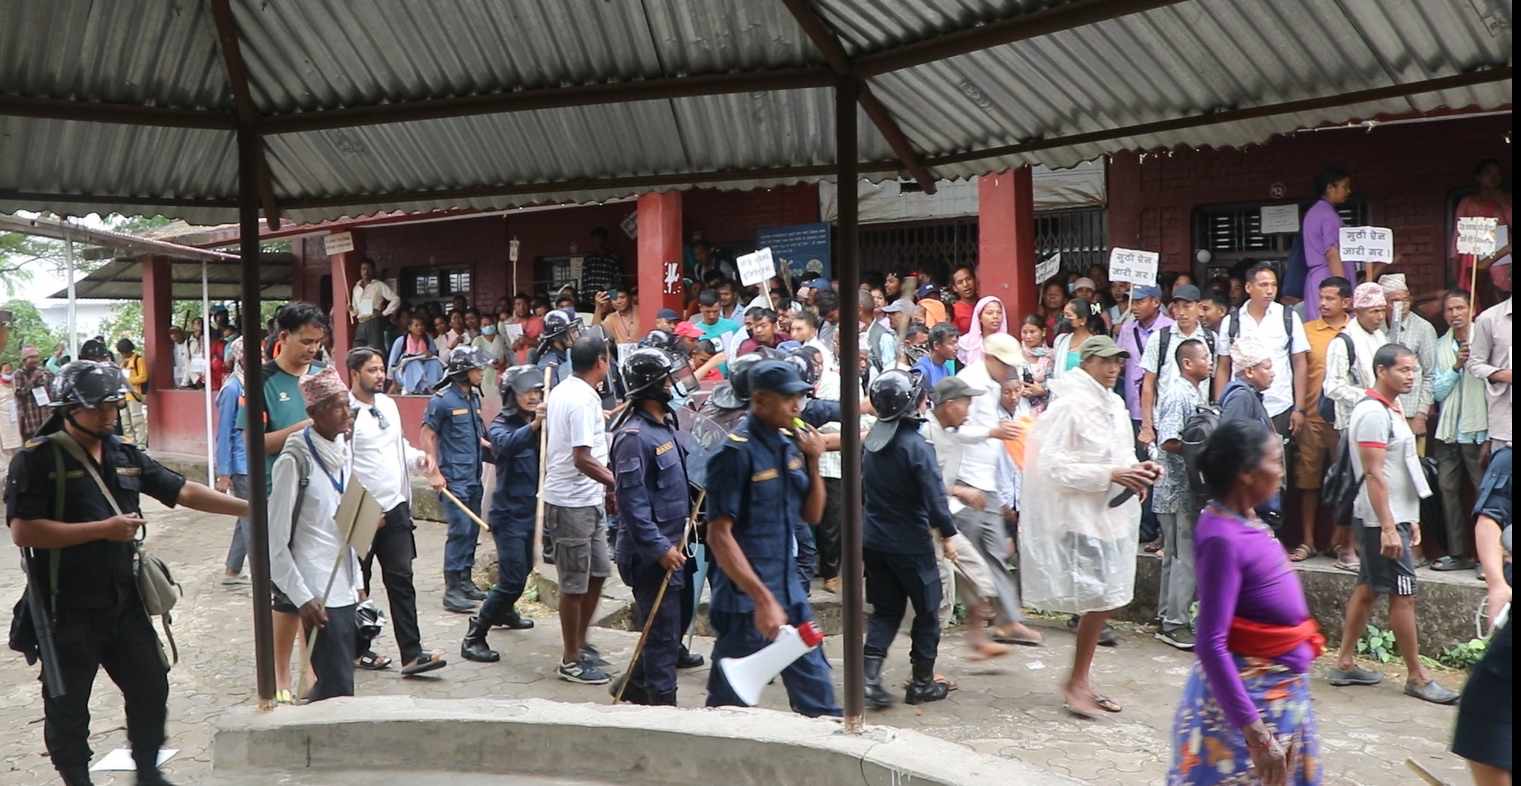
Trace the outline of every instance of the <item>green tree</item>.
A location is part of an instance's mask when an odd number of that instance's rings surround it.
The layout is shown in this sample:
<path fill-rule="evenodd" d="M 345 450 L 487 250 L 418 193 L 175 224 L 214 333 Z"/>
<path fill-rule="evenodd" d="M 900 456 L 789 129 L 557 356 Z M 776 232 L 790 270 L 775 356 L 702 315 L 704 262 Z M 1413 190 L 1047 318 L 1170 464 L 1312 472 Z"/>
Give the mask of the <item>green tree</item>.
<path fill-rule="evenodd" d="M 102 325 L 103 334 L 114 349 L 115 342 L 122 337 L 131 339 L 139 347 L 143 345 L 144 326 L 141 300 L 119 302 L 113 306 L 111 315 Z"/>
<path fill-rule="evenodd" d="M 13 316 L 12 328 L 7 346 L 0 354 L 0 362 L 19 363 L 21 348 L 28 346 L 34 346 L 46 357 L 57 343 L 64 340 L 61 333 L 51 330 L 42 319 L 40 313 L 30 301 L 15 299 L 4 304 L 3 308 L 10 311 Z"/>

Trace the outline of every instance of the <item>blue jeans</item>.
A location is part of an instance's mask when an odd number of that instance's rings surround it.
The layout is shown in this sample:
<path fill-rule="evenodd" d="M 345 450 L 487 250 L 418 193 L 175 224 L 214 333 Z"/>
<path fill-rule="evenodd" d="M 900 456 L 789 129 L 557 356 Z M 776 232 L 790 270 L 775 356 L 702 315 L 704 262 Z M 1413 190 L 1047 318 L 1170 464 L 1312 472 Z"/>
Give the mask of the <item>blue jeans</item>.
<path fill-rule="evenodd" d="M 770 644 L 755 628 L 753 614 L 712 611 L 711 622 L 717 638 L 712 654 L 713 667 L 710 671 L 706 706 L 746 706 L 733 691 L 718 664 L 722 658 L 738 658 L 750 655 Z M 793 711 L 808 717 L 830 716 L 839 717 L 844 713 L 835 700 L 829 664 L 821 648 L 806 653 L 782 671 L 781 676 Z M 789 623 L 795 626 L 813 618 L 807 602 L 793 605 L 788 612 Z"/>
<path fill-rule="evenodd" d="M 473 567 L 479 526 L 453 503 L 440 494 L 440 502 L 446 515 L 447 527 L 444 562 L 444 571 L 449 572 L 469 571 Z M 480 482 L 450 482 L 447 487 L 451 493 L 478 515 L 482 509 L 483 487 Z"/>

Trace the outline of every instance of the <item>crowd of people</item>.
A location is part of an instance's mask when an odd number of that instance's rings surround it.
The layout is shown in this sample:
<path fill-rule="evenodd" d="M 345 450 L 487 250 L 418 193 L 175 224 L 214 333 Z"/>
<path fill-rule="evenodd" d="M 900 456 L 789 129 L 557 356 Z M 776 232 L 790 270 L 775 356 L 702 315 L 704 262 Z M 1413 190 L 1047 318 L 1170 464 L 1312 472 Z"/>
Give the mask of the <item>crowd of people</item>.
<path fill-rule="evenodd" d="M 1507 606 L 1511 395 L 1509 256 L 1480 260 L 1506 298 L 1474 314 L 1469 291 L 1450 289 L 1424 317 L 1401 274 L 1360 270 L 1335 258 L 1303 303 L 1284 302 L 1280 266 L 1267 262 L 1201 285 L 1182 273 L 1145 286 L 1110 281 L 1101 265 L 1045 283 L 1032 314 L 980 293 L 974 267 L 956 267 L 944 289 L 926 272 L 891 272 L 862 286 L 859 313 L 841 314 L 838 283 L 818 277 L 741 287 L 711 255 L 697 267 L 687 303 L 641 324 L 635 293 L 612 286 L 592 292 L 589 319 L 576 312 L 577 293 L 505 299 L 483 313 L 465 300 L 408 308 L 365 260 L 350 300 L 355 347 L 332 359 L 329 315 L 305 302 L 282 306 L 263 344 L 264 422 L 247 421 L 241 343 L 230 332 L 208 367 L 187 347 L 188 382 L 217 386 L 216 489 L 233 497 L 198 498 L 208 510 L 242 513 L 249 493 L 268 495 L 278 702 L 352 695 L 355 669 L 392 665 L 370 646 L 377 612 L 367 598 L 377 557 L 406 676 L 445 667 L 445 651 L 424 647 L 417 622 L 411 478 L 436 492 L 447 521 L 443 608 L 463 615 L 461 657 L 494 663 L 489 634 L 534 626 L 516 607 L 536 560 L 554 563 L 560 584 L 558 678 L 646 704 L 677 704 L 676 671 L 706 662 L 682 645 L 702 593 L 710 590 L 715 659 L 745 656 L 812 618 L 811 594 L 841 592 L 841 528 L 847 507 L 861 505 L 868 619 L 864 669 L 868 705 L 890 707 L 885 658 L 908 609 L 913 610 L 907 704 L 944 700 L 956 683 L 935 669 L 941 631 L 960 597 L 970 659 L 992 659 L 1045 640 L 1024 618 L 1025 608 L 1068 614 L 1078 645 L 1060 697 L 1068 713 L 1092 720 L 1124 709 L 1091 675 L 1095 648 L 1118 643 L 1107 619 L 1134 600 L 1137 552 L 1161 553 L 1156 637 L 1198 657 L 1178 708 L 1172 783 L 1220 783 L 1254 768 L 1266 782 L 1320 783 L 1323 765 L 1310 704 L 1309 662 L 1325 647 L 1291 567 L 1325 549 L 1357 579 L 1330 685 L 1376 685 L 1383 675 L 1356 663 L 1356 645 L 1377 597 L 1389 596 L 1391 625 L 1407 669 L 1406 694 L 1442 705 L 1461 699 L 1423 666 L 1416 637 L 1416 570 L 1424 554 L 1444 553 L 1434 569 L 1481 571 L 1492 612 Z M 77 412 L 100 412 L 96 446 L 116 444 L 100 430 L 131 416 L 137 354 L 127 341 L 113 365 L 65 364 L 54 383 L 36 351 L 25 352 L 12 395 L 27 439 Z M 1487 695 L 1468 688 L 1456 750 L 1482 767 L 1509 772 L 1509 625 L 1505 625 L 1483 670 Z M 631 670 L 619 675 L 587 636 L 612 569 L 631 587 L 647 642 Z M 862 389 L 862 500 L 843 499 L 841 364 L 856 362 Z M 815 649 L 780 674 L 795 712 L 839 716 L 828 661 Z M 333 519 L 352 477 L 377 501 L 383 520 L 369 549 L 352 550 Z M 10 522 L 41 518 L 47 489 L 30 482 L 45 451 L 22 449 L 6 490 Z M 429 395 L 417 445 L 407 439 L 393 394 Z M 473 577 L 482 524 L 495 542 L 499 568 L 488 592 Z M 226 582 L 240 583 L 249 540 L 241 518 L 226 557 Z M 107 368 L 118 385 L 113 395 L 79 398 L 68 386 Z M 263 439 L 267 488 L 249 490 L 246 439 Z M 181 480 L 143 464 L 144 492 L 172 502 Z M 744 703 L 718 667 L 708 676 L 707 706 Z M 1423 533 L 1422 503 L 1438 491 L 1441 528 Z M 315 635 L 306 675 L 291 673 L 295 644 Z M 687 424 L 694 414 L 724 435 L 699 444 Z M 49 751 L 64 772 L 78 757 L 49 733 Z M 1495 727 L 1497 683 L 1505 687 L 1503 746 Z M 841 358 L 842 332 L 860 335 L 858 358 Z M 50 403 L 20 394 L 34 385 L 58 392 Z M 1329 204 L 1349 184 L 1327 182 Z"/>

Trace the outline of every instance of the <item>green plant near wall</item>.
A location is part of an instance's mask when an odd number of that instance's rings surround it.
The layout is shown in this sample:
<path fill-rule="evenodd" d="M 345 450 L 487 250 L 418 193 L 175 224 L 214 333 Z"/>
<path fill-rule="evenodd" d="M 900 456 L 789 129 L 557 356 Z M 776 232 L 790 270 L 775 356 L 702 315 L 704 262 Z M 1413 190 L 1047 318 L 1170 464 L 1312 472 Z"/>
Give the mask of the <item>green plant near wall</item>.
<path fill-rule="evenodd" d="M 1380 663 L 1389 663 L 1394 661 L 1398 655 L 1396 640 L 1392 630 L 1383 629 L 1370 623 L 1357 644 L 1357 651 L 1359 655 L 1376 661 Z"/>
<path fill-rule="evenodd" d="M 1438 662 L 1449 668 L 1458 669 L 1470 669 L 1482 659 L 1487 650 L 1488 640 L 1475 638 L 1466 642 L 1453 645 L 1445 649 L 1438 658 Z"/>

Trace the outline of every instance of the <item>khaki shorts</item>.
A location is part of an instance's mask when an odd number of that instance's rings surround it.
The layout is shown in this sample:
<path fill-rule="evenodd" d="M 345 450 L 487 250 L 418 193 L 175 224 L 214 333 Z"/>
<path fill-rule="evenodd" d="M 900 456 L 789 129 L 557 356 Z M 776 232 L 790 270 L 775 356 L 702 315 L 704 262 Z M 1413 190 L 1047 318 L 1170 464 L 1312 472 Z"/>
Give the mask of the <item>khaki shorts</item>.
<path fill-rule="evenodd" d="M 600 507 L 559 507 L 546 502 L 544 532 L 553 542 L 555 566 L 558 575 L 560 590 L 563 594 L 580 595 L 589 592 L 590 578 L 605 578 L 611 575 L 611 564 L 603 512 Z"/>
<path fill-rule="evenodd" d="M 1316 490 L 1322 487 L 1323 478 L 1339 440 L 1339 434 L 1335 428 L 1317 415 L 1307 417 L 1299 434 L 1295 438 L 1295 465 L 1293 469 L 1294 487 L 1300 490 Z"/>
<path fill-rule="evenodd" d="M 997 597 L 997 591 L 988 567 L 971 541 L 964 537 L 958 537 L 951 539 L 959 559 L 952 565 L 956 580 L 955 584 L 958 591 L 967 590 L 978 600 L 992 599 Z M 940 556 L 943 560 L 943 549 Z"/>

